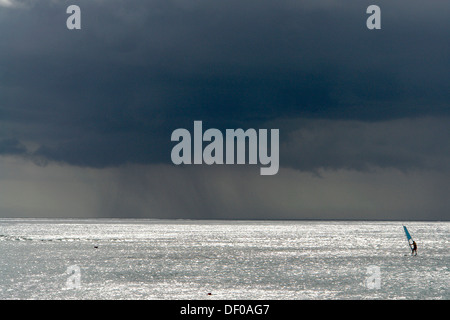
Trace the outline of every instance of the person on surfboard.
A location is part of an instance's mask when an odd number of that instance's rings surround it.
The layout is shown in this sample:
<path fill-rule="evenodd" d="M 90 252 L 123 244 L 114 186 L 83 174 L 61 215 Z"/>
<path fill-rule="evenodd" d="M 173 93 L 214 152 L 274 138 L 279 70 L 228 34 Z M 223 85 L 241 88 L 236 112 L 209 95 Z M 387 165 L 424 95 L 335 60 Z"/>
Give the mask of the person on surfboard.
<path fill-rule="evenodd" d="M 413 241 L 412 244 L 412 253 L 410 254 L 417 256 L 417 245 L 415 241 Z"/>

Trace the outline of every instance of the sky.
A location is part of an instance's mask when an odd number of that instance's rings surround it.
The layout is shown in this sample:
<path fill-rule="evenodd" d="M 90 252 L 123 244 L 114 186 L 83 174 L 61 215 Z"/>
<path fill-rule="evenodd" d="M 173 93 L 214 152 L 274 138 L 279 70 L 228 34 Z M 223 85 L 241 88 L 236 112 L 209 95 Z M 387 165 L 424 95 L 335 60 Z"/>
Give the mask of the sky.
<path fill-rule="evenodd" d="M 418 1 L 312 0 L 115 0 L 63 1 L 0 0 L 0 217 L 227 219 L 329 219 L 450 220 L 450 40 L 450 2 L 445 0 Z M 193 131 L 193 122 L 200 120 L 205 128 L 230 129 L 280 129 L 280 168 L 276 176 L 259 175 L 259 165 L 174 165 L 171 160 L 171 133 L 179 127 Z M 74 3 L 81 8 L 81 30 L 68 30 L 66 8 Z M 381 7 L 381 30 L 368 30 L 366 8 L 373 4 Z"/>

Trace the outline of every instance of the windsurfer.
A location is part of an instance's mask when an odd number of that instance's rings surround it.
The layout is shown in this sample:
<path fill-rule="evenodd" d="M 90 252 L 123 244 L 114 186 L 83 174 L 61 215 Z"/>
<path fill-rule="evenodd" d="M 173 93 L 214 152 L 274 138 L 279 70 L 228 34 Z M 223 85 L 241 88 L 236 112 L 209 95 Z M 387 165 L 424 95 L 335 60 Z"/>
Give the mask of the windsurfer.
<path fill-rule="evenodd" d="M 410 254 L 417 256 L 417 245 L 415 241 L 413 241 L 412 244 L 412 253 Z"/>

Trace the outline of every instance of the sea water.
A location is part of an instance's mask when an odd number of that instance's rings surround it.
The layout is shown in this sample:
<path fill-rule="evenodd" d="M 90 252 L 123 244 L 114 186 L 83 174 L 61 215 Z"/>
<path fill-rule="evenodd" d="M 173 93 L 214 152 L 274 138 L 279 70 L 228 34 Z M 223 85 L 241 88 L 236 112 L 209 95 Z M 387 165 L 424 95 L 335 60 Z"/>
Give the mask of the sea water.
<path fill-rule="evenodd" d="M 190 300 L 225 299 L 290 299 L 450 299 L 449 246 L 450 222 L 435 222 L 299 221 L 227 221 L 98 219 L 100 220 L 0 219 L 0 299 L 186 299 Z M 402 229 L 405 223 L 418 245 L 418 256 L 412 256 Z"/>

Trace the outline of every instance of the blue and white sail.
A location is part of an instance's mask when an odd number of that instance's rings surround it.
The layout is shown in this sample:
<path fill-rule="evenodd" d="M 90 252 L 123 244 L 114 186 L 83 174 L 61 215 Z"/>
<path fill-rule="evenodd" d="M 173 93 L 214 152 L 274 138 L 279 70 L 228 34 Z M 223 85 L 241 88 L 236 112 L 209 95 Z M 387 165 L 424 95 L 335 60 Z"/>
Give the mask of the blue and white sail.
<path fill-rule="evenodd" d="M 403 226 L 406 237 L 409 245 L 412 251 L 413 240 L 407 228 L 405 227 L 407 226 Z"/>

